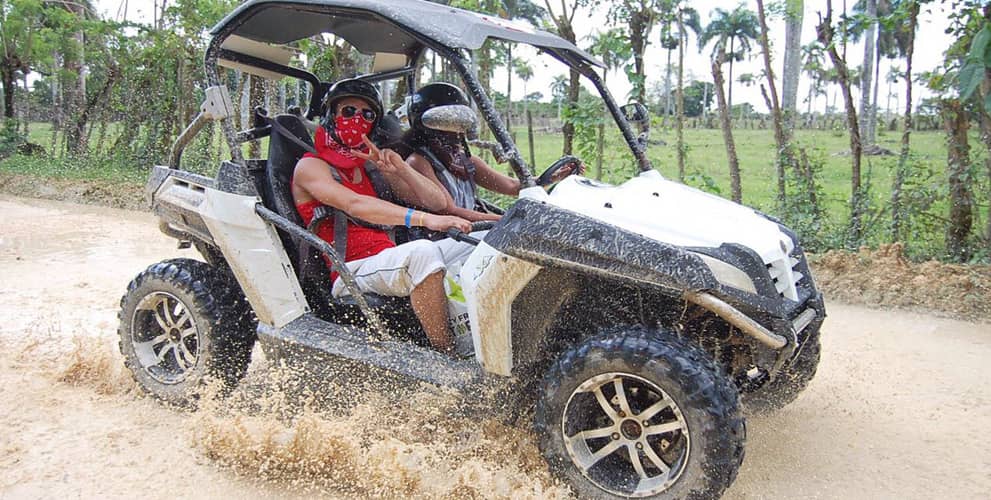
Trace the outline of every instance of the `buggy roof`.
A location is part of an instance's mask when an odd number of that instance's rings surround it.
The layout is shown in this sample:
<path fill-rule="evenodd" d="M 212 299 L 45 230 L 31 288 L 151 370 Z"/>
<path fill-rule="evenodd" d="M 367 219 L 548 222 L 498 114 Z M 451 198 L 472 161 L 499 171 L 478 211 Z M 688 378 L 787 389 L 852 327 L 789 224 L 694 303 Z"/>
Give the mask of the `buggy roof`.
<path fill-rule="evenodd" d="M 410 54 L 426 45 L 473 50 L 481 47 L 488 37 L 533 45 L 549 52 L 568 62 L 603 66 L 596 59 L 573 44 L 553 34 L 493 16 L 475 13 L 441 4 L 420 0 L 249 0 L 238 7 L 212 28 L 211 35 L 237 35 L 264 43 L 283 44 L 327 32 L 345 39 L 359 51 L 368 54 L 379 52 Z"/>

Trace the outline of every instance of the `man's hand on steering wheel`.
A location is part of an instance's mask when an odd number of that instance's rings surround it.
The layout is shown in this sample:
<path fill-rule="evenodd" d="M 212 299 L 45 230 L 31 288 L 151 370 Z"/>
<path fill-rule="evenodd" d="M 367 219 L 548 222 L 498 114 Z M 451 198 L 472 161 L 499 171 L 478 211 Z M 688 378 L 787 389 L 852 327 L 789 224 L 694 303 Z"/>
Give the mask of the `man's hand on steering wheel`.
<path fill-rule="evenodd" d="M 449 229 L 456 229 L 464 233 L 468 233 L 472 231 L 472 226 L 471 222 L 459 217 L 447 215 L 440 215 L 424 213 L 424 226 L 433 231 L 445 232 Z"/>
<path fill-rule="evenodd" d="M 568 155 L 561 158 L 554 163 L 546 170 L 541 174 L 537 180 L 537 184 L 541 186 L 549 186 L 561 181 L 568 176 L 574 174 L 584 174 L 585 170 L 585 164 L 577 157 Z"/>

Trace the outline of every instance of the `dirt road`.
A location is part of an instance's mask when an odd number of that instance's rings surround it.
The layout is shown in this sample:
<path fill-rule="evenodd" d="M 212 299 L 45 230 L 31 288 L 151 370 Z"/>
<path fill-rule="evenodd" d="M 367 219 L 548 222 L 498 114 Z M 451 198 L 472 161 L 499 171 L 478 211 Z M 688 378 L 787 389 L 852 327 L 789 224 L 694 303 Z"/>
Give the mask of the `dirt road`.
<path fill-rule="evenodd" d="M 384 417 L 374 397 L 341 415 L 307 415 L 278 419 L 274 414 L 213 410 L 191 414 L 168 409 L 135 393 L 114 350 L 117 303 L 129 279 L 148 265 L 163 258 L 194 255 L 160 234 L 150 214 L 0 196 L 0 498 L 127 497 L 165 498 L 319 496 L 561 497 L 567 492 L 548 477 L 528 436 L 489 422 L 450 413 L 428 395 L 413 399 L 409 409 L 394 405 Z M 922 315 L 829 304 L 819 375 L 799 400 L 773 417 L 749 419 L 746 461 L 726 498 L 988 498 L 991 494 L 991 325 L 961 322 Z"/>

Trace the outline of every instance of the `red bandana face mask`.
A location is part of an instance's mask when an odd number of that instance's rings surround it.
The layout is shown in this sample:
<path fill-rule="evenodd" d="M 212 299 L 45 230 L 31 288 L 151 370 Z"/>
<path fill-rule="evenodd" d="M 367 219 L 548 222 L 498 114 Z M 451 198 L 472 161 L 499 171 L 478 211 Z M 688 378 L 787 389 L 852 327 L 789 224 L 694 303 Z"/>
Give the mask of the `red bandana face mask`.
<path fill-rule="evenodd" d="M 335 130 L 337 136 L 344 145 L 351 148 L 355 148 L 363 144 L 362 137 L 372 131 L 373 124 L 367 121 L 358 112 L 355 115 L 349 118 L 338 116 L 335 119 Z"/>

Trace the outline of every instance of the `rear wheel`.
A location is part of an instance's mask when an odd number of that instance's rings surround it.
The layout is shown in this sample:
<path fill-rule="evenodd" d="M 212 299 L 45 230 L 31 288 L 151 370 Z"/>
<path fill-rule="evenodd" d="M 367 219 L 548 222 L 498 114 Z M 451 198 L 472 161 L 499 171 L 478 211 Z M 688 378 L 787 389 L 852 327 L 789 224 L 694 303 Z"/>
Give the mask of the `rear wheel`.
<path fill-rule="evenodd" d="M 742 461 L 746 426 L 739 412 L 736 389 L 702 350 L 665 333 L 633 328 L 590 338 L 561 355 L 545 377 L 535 416 L 535 428 L 540 438 L 541 449 L 553 471 L 569 481 L 580 497 L 614 497 L 717 498 L 732 482 Z"/>
<path fill-rule="evenodd" d="M 152 265 L 133 279 L 121 301 L 119 336 L 119 346 L 125 362 L 140 387 L 149 394 L 172 404 L 185 405 L 194 402 L 204 382 L 210 378 L 218 379 L 225 388 L 232 387 L 245 375 L 254 341 L 254 320 L 239 288 L 208 264 L 188 259 L 174 259 Z"/>

